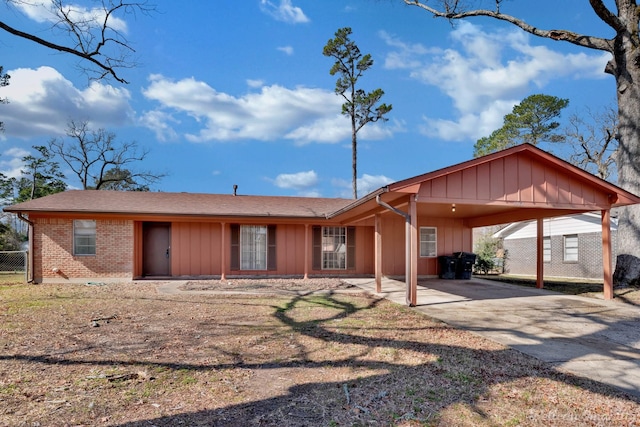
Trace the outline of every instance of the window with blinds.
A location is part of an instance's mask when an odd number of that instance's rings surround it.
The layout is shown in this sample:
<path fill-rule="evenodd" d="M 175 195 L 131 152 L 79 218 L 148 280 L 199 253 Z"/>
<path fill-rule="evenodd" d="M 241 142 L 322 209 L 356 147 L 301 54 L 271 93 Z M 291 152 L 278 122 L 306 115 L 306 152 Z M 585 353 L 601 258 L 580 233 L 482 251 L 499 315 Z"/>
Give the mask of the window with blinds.
<path fill-rule="evenodd" d="M 240 228 L 240 266 L 242 270 L 267 270 L 267 227 L 255 225 L 242 225 Z"/>
<path fill-rule="evenodd" d="M 564 244 L 564 262 L 578 262 L 578 234 L 575 235 L 567 235 L 563 236 Z"/>
<path fill-rule="evenodd" d="M 74 220 L 73 225 L 73 250 L 74 255 L 83 256 L 96 254 L 96 220 Z"/>
<path fill-rule="evenodd" d="M 420 257 L 437 257 L 437 231 L 435 227 L 420 227 Z"/>

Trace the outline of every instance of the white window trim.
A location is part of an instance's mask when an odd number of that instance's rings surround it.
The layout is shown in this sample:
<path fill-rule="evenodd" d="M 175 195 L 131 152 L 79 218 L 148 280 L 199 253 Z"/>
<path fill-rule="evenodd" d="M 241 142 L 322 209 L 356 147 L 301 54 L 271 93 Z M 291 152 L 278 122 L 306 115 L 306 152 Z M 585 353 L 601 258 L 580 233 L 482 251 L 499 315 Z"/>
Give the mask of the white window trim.
<path fill-rule="evenodd" d="M 73 220 L 73 256 L 95 256 L 97 252 L 97 225 L 96 220 Z M 90 236 L 93 235 L 93 245 L 79 245 L 77 239 L 82 236 Z M 82 247 L 89 248 L 93 247 L 92 253 L 78 253 L 78 247 Z M 94 223 L 92 228 L 79 226 L 82 223 Z M 85 230 L 84 233 L 79 230 Z"/>
<path fill-rule="evenodd" d="M 321 232 L 321 264 L 322 270 L 346 270 L 348 265 L 347 258 L 348 254 L 347 247 L 347 227 L 336 226 L 328 227 L 323 226 Z M 333 238 L 335 242 L 331 242 L 332 250 L 324 250 L 329 247 L 329 242 L 325 243 L 325 238 Z M 344 239 L 336 244 L 335 239 L 336 237 Z M 338 231 L 338 233 L 328 233 L 331 231 Z M 331 255 L 331 259 L 327 258 Z"/>
<path fill-rule="evenodd" d="M 420 227 L 419 237 L 420 255 L 421 258 L 432 258 L 437 257 L 437 227 L 425 226 L 427 227 Z M 429 229 L 433 230 L 434 241 L 423 241 L 422 238 L 423 237 L 422 230 L 427 230 L 425 229 Z M 425 255 L 423 252 L 423 243 L 433 243 L 433 253 Z"/>
<path fill-rule="evenodd" d="M 240 225 L 240 270 L 249 271 L 263 271 L 268 269 L 268 227 L 260 225 Z M 256 242 L 256 235 L 262 235 L 264 239 L 260 248 L 260 242 Z M 251 241 L 247 241 L 248 236 L 248 232 L 252 238 Z M 254 254 L 248 260 L 247 257 L 248 253 Z M 263 232 L 259 234 L 254 233 L 259 230 Z M 246 248 L 246 245 L 251 245 L 251 248 Z M 258 264 L 262 261 L 264 266 Z M 262 252 L 262 254 L 257 253 Z"/>
<path fill-rule="evenodd" d="M 569 263 L 575 263 L 579 261 L 579 240 L 577 234 L 573 234 L 569 235 L 563 235 L 563 261 Z M 575 249 L 575 259 L 568 259 L 567 249 Z M 575 239 L 575 246 L 567 246 L 567 238 Z"/>
<path fill-rule="evenodd" d="M 544 236 L 543 239 L 543 262 L 547 262 L 548 263 L 552 261 L 552 254 L 551 250 L 552 244 L 551 237 L 549 236 Z"/>

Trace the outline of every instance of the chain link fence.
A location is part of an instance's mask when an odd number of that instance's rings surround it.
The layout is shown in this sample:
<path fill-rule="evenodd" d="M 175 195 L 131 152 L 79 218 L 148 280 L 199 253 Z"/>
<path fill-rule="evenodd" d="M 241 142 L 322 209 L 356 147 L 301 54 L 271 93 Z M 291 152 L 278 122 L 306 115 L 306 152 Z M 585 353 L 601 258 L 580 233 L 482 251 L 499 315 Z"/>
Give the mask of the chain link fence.
<path fill-rule="evenodd" d="M 13 276 L 21 276 L 25 281 L 27 280 L 28 264 L 27 251 L 0 251 L 0 276 L 4 277 Z"/>

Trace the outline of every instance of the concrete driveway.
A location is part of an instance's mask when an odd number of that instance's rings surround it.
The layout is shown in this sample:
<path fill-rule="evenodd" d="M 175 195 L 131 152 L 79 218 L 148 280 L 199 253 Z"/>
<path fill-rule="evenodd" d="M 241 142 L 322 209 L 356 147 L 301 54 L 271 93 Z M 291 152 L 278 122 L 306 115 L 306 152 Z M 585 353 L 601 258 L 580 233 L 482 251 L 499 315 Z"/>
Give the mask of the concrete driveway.
<path fill-rule="evenodd" d="M 422 280 L 419 288 L 416 310 L 459 328 L 468 330 L 555 365 L 558 369 L 614 386 L 640 397 L 640 308 L 616 300 L 607 301 L 583 297 L 565 295 L 554 292 L 499 283 L 474 278 L 470 280 Z M 405 282 L 385 279 L 382 286 L 382 296 L 397 303 L 405 304 Z M 373 279 L 349 279 L 350 283 L 375 294 L 375 284 Z"/>

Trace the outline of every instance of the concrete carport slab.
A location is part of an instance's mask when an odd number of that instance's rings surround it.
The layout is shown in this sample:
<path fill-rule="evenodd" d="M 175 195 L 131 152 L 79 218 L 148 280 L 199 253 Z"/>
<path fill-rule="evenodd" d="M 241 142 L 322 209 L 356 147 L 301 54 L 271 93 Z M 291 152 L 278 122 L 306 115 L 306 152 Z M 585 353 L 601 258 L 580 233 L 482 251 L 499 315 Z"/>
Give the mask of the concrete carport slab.
<path fill-rule="evenodd" d="M 554 365 L 557 369 L 617 387 L 631 394 L 640 396 L 640 309 L 615 300 L 608 301 L 591 298 L 567 295 L 541 289 L 522 287 L 473 278 L 472 280 L 422 280 L 418 289 L 417 304 L 413 309 L 458 328 L 468 330 Z M 406 304 L 406 283 L 384 278 L 381 296 L 400 304 Z M 351 283 L 375 295 L 375 279 L 348 279 Z"/>

